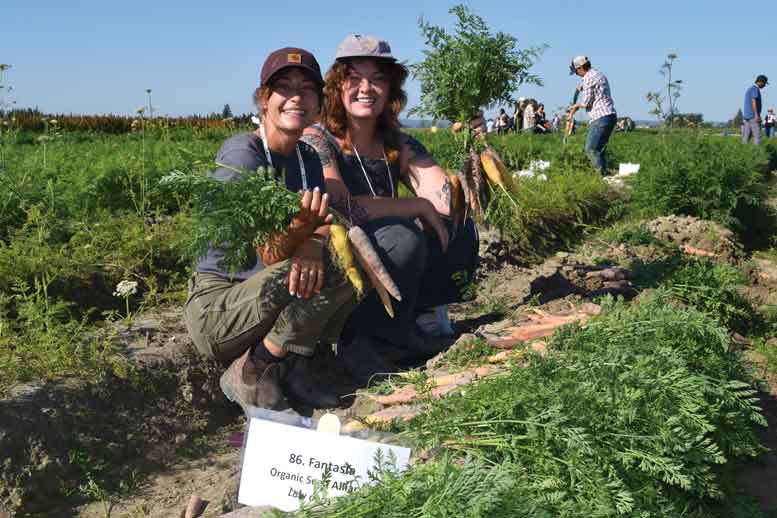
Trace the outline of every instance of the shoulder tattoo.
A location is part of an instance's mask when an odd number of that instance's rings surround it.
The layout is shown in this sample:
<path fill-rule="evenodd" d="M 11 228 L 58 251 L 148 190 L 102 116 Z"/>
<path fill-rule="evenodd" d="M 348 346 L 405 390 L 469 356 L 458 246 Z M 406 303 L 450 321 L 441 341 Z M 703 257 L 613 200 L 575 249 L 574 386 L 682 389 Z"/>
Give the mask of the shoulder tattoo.
<path fill-rule="evenodd" d="M 332 145 L 321 133 L 310 133 L 305 135 L 300 139 L 314 148 L 319 155 L 322 167 L 326 167 L 331 165 L 334 159 Z"/>

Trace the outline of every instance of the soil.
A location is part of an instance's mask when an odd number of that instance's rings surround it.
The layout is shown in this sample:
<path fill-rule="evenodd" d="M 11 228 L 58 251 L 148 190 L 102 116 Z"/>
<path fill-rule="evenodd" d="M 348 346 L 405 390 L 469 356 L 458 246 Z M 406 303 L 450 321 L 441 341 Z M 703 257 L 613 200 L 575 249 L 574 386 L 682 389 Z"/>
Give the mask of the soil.
<path fill-rule="evenodd" d="M 239 508 L 236 497 L 240 466 L 240 448 L 227 444 L 246 424 L 237 407 L 227 402 L 217 386 L 223 366 L 202 360 L 193 349 L 177 308 L 161 307 L 137 317 L 131 326 L 119 328 L 115 341 L 137 365 L 137 373 L 124 379 L 67 380 L 20 387 L 8 398 L 0 400 L 0 423 L 16 423 L 0 427 L 0 451 L 11 451 L 0 472 L 0 518 L 16 516 L 129 517 L 178 517 L 193 494 L 209 502 L 203 517 L 223 516 Z M 636 254 L 647 258 L 656 250 L 608 247 L 608 260 L 603 263 L 601 247 L 596 253 L 560 253 L 533 267 L 492 255 L 491 269 L 482 275 L 476 299 L 449 307 L 456 336 L 467 334 L 464 338 L 494 334 L 526 320 L 531 313 L 563 315 L 585 302 L 607 293 L 628 298 L 637 295 L 632 271 L 616 265 L 630 265 Z M 654 221 L 653 230 L 680 246 L 687 244 L 712 252 L 723 261 L 735 261 L 742 256 L 732 236 L 704 221 L 672 217 Z M 777 508 L 777 454 L 765 455 L 762 463 L 743 466 L 738 480 L 743 491 L 757 500 L 763 508 Z M 747 289 L 752 297 L 773 304 L 777 286 L 777 264 L 766 259 L 754 260 Z M 761 432 L 765 444 L 777 451 L 777 378 L 768 373 L 761 402 L 771 430 Z M 365 396 L 357 396 L 348 408 L 332 409 L 345 422 L 376 411 L 381 407 Z M 99 492 L 83 497 L 89 478 L 114 486 L 113 496 L 104 499 Z M 75 496 L 63 499 L 60 491 L 65 484 Z M 748 355 L 755 366 L 761 360 L 754 351 Z M 100 459 L 110 459 L 111 466 L 100 466 Z M 262 516 L 258 509 L 245 516 Z"/>

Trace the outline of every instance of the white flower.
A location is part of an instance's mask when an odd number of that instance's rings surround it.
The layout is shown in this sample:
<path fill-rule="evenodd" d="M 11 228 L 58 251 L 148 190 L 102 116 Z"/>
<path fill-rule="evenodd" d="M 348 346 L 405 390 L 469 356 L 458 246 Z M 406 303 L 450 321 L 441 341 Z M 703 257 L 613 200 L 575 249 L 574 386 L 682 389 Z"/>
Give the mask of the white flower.
<path fill-rule="evenodd" d="M 138 106 L 140 107 L 136 108 L 136 113 L 141 114 L 141 115 L 145 112 L 146 108 L 145 106 Z"/>
<path fill-rule="evenodd" d="M 55 125 L 59 122 L 55 119 L 52 119 L 48 122 L 51 122 L 49 123 Z"/>
<path fill-rule="evenodd" d="M 133 295 L 137 292 L 138 283 L 135 281 L 123 280 L 118 283 L 114 292 L 113 295 L 117 297 L 126 298 Z"/>

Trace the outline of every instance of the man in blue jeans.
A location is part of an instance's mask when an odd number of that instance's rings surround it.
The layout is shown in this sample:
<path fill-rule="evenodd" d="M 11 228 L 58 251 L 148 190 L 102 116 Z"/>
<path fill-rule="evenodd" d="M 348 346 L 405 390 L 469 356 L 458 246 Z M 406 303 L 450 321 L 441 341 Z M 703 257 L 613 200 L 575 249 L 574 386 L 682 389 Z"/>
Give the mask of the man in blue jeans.
<path fill-rule="evenodd" d="M 744 100 L 743 119 L 742 133 L 743 143 L 747 145 L 752 135 L 753 141 L 756 145 L 760 144 L 761 106 L 762 108 L 760 90 L 764 88 L 768 83 L 768 78 L 764 75 L 760 75 L 755 79 L 755 84 L 750 86 L 746 91 Z"/>
<path fill-rule="evenodd" d="M 591 120 L 586 141 L 585 150 L 589 156 L 594 167 L 598 168 L 603 177 L 606 173 L 606 165 L 604 150 L 617 121 L 617 117 L 607 78 L 600 72 L 592 67 L 589 59 L 585 56 L 578 56 L 573 59 L 570 65 L 570 73 L 583 78 L 578 88 L 582 95 L 582 100 L 570 106 L 568 119 L 572 120 L 577 110 L 583 107 L 588 113 Z"/>

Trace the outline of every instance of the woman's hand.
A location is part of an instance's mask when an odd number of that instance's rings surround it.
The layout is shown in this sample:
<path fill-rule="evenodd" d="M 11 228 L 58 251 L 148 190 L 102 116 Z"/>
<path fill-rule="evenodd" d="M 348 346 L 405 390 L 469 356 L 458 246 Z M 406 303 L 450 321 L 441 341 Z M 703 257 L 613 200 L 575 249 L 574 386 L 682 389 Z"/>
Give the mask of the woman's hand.
<path fill-rule="evenodd" d="M 478 111 L 476 115 L 469 121 L 469 126 L 474 136 L 483 136 L 487 133 L 486 128 L 485 121 L 482 111 Z M 460 122 L 454 122 L 451 127 L 451 131 L 454 133 L 458 133 L 464 129 L 464 124 Z"/>
<path fill-rule="evenodd" d="M 298 233 L 306 236 L 312 233 L 318 227 L 332 222 L 333 217 L 328 212 L 328 194 L 321 194 L 320 189 L 317 187 L 311 191 L 307 190 L 303 192 L 300 204 L 300 211 L 293 217 L 289 226 L 289 233 Z"/>
<path fill-rule="evenodd" d="M 324 239 L 315 233 L 298 246 L 290 260 L 289 285 L 289 293 L 293 296 L 309 299 L 314 294 L 321 291 L 324 281 Z"/>
<path fill-rule="evenodd" d="M 328 212 L 328 194 L 322 195 L 317 186 L 313 191 L 305 191 L 302 196 L 300 204 L 300 210 L 292 219 L 285 233 L 271 237 L 259 251 L 263 264 L 268 265 L 290 258 L 295 251 L 318 227 L 330 223 L 333 218 Z"/>
<path fill-rule="evenodd" d="M 432 231 L 437 235 L 443 252 L 446 252 L 448 246 L 449 238 L 448 230 L 439 214 L 435 209 L 433 204 L 427 200 L 422 198 L 416 198 L 420 204 L 418 217 L 421 219 L 427 229 Z"/>

